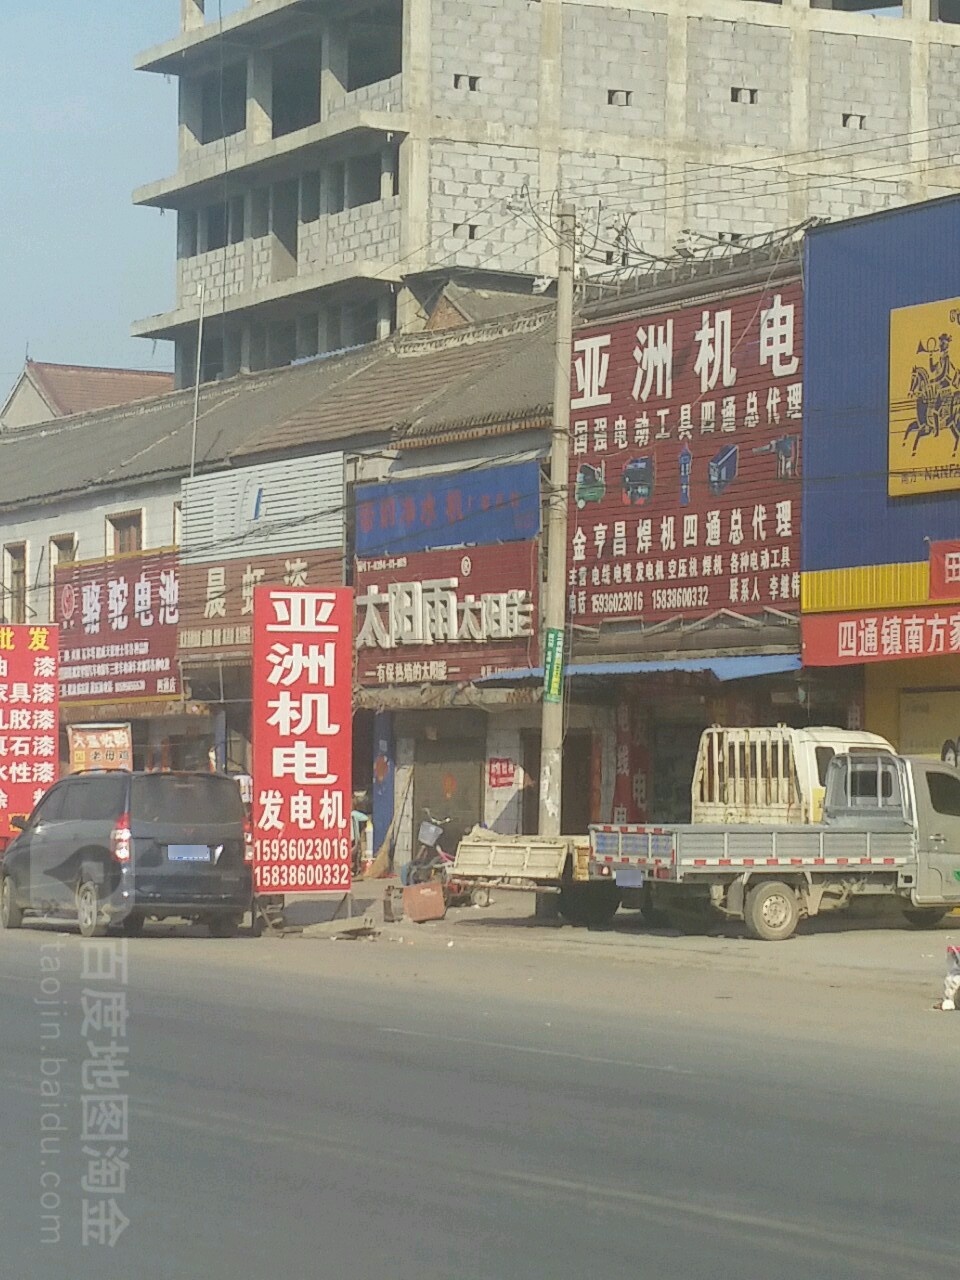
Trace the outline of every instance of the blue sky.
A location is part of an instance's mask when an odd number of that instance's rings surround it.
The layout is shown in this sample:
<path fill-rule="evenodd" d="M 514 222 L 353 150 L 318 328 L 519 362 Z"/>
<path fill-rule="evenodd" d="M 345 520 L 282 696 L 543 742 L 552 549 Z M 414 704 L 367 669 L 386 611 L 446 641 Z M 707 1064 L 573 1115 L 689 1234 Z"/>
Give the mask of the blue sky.
<path fill-rule="evenodd" d="M 178 33 L 180 0 L 33 0 L 29 3 L 0 2 L 0 159 L 0 226 L 0 278 L 3 300 L 0 330 L 0 402 L 22 366 L 26 343 L 35 360 L 172 368 L 170 346 L 130 338 L 130 322 L 166 309 L 172 304 L 175 266 L 175 219 L 172 213 L 132 207 L 133 187 L 175 172 L 177 95 L 175 82 L 132 70 L 135 54 Z M 225 15 L 238 8 L 240 0 L 222 0 Z M 217 0 L 207 0 L 208 19 L 217 15 Z"/>

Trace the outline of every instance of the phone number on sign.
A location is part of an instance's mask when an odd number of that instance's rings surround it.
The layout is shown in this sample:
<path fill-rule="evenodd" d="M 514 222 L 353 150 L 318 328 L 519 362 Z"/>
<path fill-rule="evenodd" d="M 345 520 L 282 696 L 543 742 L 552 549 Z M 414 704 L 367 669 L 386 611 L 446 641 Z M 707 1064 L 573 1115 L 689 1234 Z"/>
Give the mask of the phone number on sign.
<path fill-rule="evenodd" d="M 621 613 L 625 614 L 642 613 L 644 604 L 644 595 L 642 591 L 619 591 L 598 593 L 591 597 L 591 608 L 593 613 L 610 614 Z"/>
<path fill-rule="evenodd" d="M 709 588 L 705 586 L 688 586 L 683 587 L 656 589 L 652 591 L 653 607 L 657 611 L 673 609 L 707 608 L 709 604 Z"/>
<path fill-rule="evenodd" d="M 317 864 L 309 863 L 283 864 L 266 866 L 258 868 L 258 886 L 260 890 L 269 889 L 283 891 L 295 888 L 348 888 L 351 882 L 350 867 L 348 863 L 341 862 Z"/>
<path fill-rule="evenodd" d="M 301 837 L 291 838 L 256 839 L 255 854 L 258 862 L 276 862 L 280 863 L 304 860 L 349 861 L 350 855 L 349 843 L 346 837 Z"/>

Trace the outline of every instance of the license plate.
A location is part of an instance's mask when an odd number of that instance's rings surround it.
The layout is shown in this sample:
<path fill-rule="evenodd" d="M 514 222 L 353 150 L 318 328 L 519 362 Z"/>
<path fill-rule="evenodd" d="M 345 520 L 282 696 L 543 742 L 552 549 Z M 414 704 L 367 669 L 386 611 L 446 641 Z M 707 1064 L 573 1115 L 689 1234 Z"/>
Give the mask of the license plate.
<path fill-rule="evenodd" d="M 616 883 L 618 887 L 627 888 L 638 888 L 642 887 L 644 880 L 644 874 L 642 870 L 638 868 L 622 868 L 616 870 Z"/>
<path fill-rule="evenodd" d="M 211 858 L 210 849 L 205 845 L 174 844 L 167 846 L 167 855 L 168 861 L 183 862 L 209 862 Z"/>

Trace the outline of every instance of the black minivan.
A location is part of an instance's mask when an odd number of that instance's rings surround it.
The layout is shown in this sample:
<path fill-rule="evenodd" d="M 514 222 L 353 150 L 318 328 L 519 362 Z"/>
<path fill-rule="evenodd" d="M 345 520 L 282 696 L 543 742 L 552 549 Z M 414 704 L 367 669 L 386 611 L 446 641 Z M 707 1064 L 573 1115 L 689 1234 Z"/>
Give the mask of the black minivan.
<path fill-rule="evenodd" d="M 214 773 L 93 771 L 69 775 L 46 792 L 5 852 L 0 868 L 0 924 L 7 929 L 18 928 L 25 914 L 76 917 L 82 937 L 95 937 L 114 924 L 129 936 L 139 933 L 146 918 L 178 917 L 205 922 L 214 937 L 233 937 L 251 903 L 253 845 L 239 787 L 235 779 Z"/>

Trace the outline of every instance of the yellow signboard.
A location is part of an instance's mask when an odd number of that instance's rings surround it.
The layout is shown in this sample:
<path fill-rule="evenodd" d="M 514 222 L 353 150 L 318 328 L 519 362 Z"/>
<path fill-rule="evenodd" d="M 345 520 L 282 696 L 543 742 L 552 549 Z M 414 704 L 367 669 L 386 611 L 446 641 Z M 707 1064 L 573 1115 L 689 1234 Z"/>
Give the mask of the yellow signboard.
<path fill-rule="evenodd" d="M 960 488 L 960 299 L 953 298 L 890 311 L 888 493 L 892 498 Z"/>

